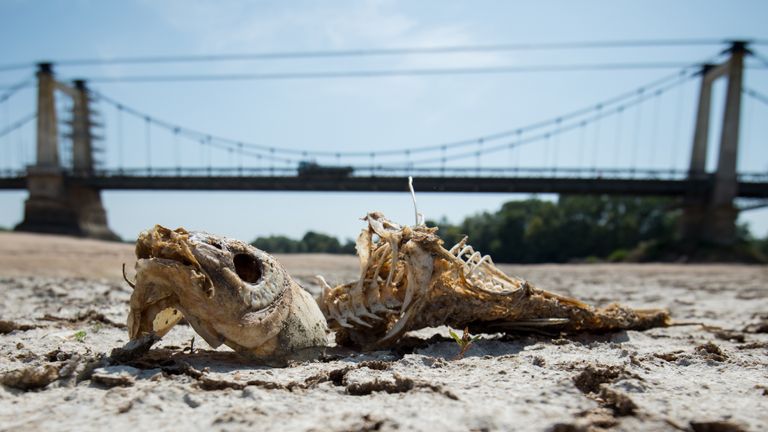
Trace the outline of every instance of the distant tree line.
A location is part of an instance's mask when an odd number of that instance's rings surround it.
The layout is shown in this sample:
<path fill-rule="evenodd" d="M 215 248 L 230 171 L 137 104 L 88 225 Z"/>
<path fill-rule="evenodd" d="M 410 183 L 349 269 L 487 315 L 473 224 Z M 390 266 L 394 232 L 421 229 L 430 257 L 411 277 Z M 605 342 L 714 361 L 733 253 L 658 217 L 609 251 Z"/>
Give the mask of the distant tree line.
<path fill-rule="evenodd" d="M 342 244 L 337 238 L 325 234 L 309 231 L 299 240 L 280 235 L 264 237 L 259 237 L 251 243 L 253 246 L 271 253 L 319 253 L 342 254 L 355 254 L 355 245 L 353 241 L 349 240 Z"/>
<path fill-rule="evenodd" d="M 427 225 L 439 227 L 439 233 L 448 248 L 468 234 L 470 244 L 477 250 L 492 256 L 496 262 L 527 263 L 580 261 L 671 260 L 688 252 L 682 249 L 678 233 L 680 211 L 673 199 L 653 197 L 563 196 L 556 201 L 533 199 L 506 202 L 497 212 L 485 212 L 474 215 L 455 225 L 444 219 L 437 222 L 428 220 Z M 309 232 L 301 239 L 295 240 L 282 236 L 259 237 L 252 243 L 257 247 L 274 253 L 338 253 L 355 254 L 354 241 L 348 240 L 342 244 L 338 239 L 321 233 Z M 752 239 L 746 226 L 739 226 L 739 255 L 768 255 L 768 238 L 761 240 Z"/>
<path fill-rule="evenodd" d="M 761 239 L 753 240 L 754 243 L 759 251 L 763 256 L 768 257 L 768 234 L 765 238 Z"/>
<path fill-rule="evenodd" d="M 555 202 L 536 199 L 506 202 L 498 212 L 491 213 L 487 212 L 468 217 L 460 225 L 451 225 L 442 220 L 436 224 L 447 244 L 453 244 L 466 234 L 475 249 L 490 255 L 498 262 L 536 263 L 541 262 L 565 262 L 581 259 L 600 259 L 623 260 L 629 252 L 642 243 L 650 241 L 667 242 L 673 240 L 676 234 L 679 211 L 672 209 L 673 201 L 664 198 L 593 196 L 562 196 Z"/>

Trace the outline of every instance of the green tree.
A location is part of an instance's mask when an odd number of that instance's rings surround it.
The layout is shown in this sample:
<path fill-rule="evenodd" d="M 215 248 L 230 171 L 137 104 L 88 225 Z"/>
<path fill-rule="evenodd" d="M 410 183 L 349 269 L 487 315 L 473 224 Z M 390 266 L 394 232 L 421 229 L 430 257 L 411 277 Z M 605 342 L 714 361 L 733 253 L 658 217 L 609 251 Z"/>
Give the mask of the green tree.
<path fill-rule="evenodd" d="M 337 238 L 324 234 L 312 231 L 308 231 L 301 240 L 301 243 L 305 245 L 307 252 L 314 253 L 340 253 L 341 247 L 339 240 Z"/>
<path fill-rule="evenodd" d="M 271 253 L 322 253 L 345 254 L 355 254 L 355 243 L 349 239 L 343 244 L 336 238 L 325 234 L 309 231 L 299 240 L 292 239 L 281 235 L 262 237 L 255 239 L 251 244 L 258 248 Z"/>
<path fill-rule="evenodd" d="M 478 250 L 491 255 L 497 262 L 564 262 L 591 257 L 608 257 L 616 251 L 632 249 L 644 241 L 660 239 L 666 241 L 675 237 L 678 212 L 670 210 L 671 200 L 655 198 L 636 198 L 601 196 L 563 196 L 556 202 L 533 199 L 507 202 L 495 213 L 481 213 L 467 217 L 461 224 L 455 226 L 442 219 L 438 224 L 441 235 L 449 246 L 457 241 L 464 235 L 469 235 L 471 244 Z"/>
<path fill-rule="evenodd" d="M 299 241 L 280 235 L 275 236 L 259 237 L 250 244 L 260 249 L 272 253 L 296 253 L 305 252 L 304 245 Z"/>

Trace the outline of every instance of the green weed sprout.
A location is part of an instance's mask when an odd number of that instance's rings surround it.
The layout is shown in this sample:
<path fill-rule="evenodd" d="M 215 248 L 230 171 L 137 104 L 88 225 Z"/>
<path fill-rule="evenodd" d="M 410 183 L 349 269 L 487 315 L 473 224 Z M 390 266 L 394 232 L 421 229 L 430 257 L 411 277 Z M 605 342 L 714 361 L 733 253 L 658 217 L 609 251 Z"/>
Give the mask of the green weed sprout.
<path fill-rule="evenodd" d="M 460 346 L 460 351 L 454 359 L 459 359 L 463 358 L 466 352 L 472 344 L 475 341 L 481 337 L 479 336 L 474 336 L 474 337 L 470 335 L 468 327 L 464 327 L 463 334 L 461 337 L 456 333 L 452 330 L 449 329 L 449 334 L 456 342 Z"/>
<path fill-rule="evenodd" d="M 74 339 L 79 342 L 84 342 L 85 338 L 87 334 L 84 330 L 80 330 L 73 334 Z"/>

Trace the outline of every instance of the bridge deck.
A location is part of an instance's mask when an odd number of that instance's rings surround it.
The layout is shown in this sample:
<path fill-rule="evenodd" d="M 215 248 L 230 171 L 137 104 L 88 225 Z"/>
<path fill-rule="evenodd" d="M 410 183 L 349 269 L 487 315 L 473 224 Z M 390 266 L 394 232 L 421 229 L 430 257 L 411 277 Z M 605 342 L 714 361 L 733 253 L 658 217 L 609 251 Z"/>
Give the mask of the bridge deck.
<path fill-rule="evenodd" d="M 211 191 L 215 190 L 268 191 L 338 191 L 361 192 L 399 192 L 407 190 L 407 176 L 386 176 L 331 178 L 272 176 L 192 176 L 126 176 L 114 175 L 91 177 L 67 177 L 68 182 L 90 186 L 104 190 L 190 190 Z M 414 181 L 416 189 L 421 192 L 531 193 L 586 194 L 604 194 L 681 196 L 689 194 L 704 194 L 711 188 L 710 179 L 690 180 L 599 178 L 490 177 L 417 177 Z M 768 198 L 768 182 L 739 181 L 738 186 L 738 196 L 749 198 Z M 27 180 L 23 177 L 0 178 L 0 189 L 25 189 Z"/>
<path fill-rule="evenodd" d="M 310 178 L 294 177 L 191 177 L 177 178 L 173 177 L 159 178 L 109 178 L 91 179 L 86 183 L 104 189 L 165 189 L 188 190 L 230 190 L 301 191 L 399 192 L 407 190 L 408 178 L 397 176 L 385 177 Z M 684 181 L 656 180 L 576 179 L 552 178 L 438 177 L 419 177 L 414 180 L 415 187 L 421 192 L 436 192 L 537 193 L 621 193 L 663 195 L 682 195 L 692 185 Z"/>

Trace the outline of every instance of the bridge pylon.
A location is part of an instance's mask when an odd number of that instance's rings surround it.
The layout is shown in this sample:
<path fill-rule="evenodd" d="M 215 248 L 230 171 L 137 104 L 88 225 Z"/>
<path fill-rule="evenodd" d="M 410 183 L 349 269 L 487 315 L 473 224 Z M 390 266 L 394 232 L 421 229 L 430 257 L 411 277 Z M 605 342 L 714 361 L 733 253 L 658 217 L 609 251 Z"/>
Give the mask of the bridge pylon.
<path fill-rule="evenodd" d="M 691 188 L 685 201 L 680 233 L 689 245 L 707 244 L 719 246 L 730 246 L 736 242 L 736 221 L 738 217 L 738 210 L 734 204 L 738 191 L 737 162 L 744 58 L 749 52 L 745 41 L 734 41 L 728 50 L 729 60 L 717 65 L 706 64 L 701 67 L 701 82 L 692 151 L 688 178 L 693 185 L 697 180 L 710 179 L 711 187 L 706 190 Z M 712 88 L 713 82 L 720 77 L 727 77 L 727 89 L 716 171 L 712 174 L 707 173 L 707 160 Z"/>
<path fill-rule="evenodd" d="M 69 182 L 67 170 L 62 166 L 59 152 L 57 115 L 55 105 L 56 90 L 61 91 L 73 99 L 72 125 L 73 161 L 71 173 L 80 176 L 87 176 L 93 173 L 94 166 L 91 127 L 91 115 L 89 95 L 84 81 L 77 81 L 71 86 L 55 81 L 51 63 L 40 63 L 38 67 L 37 77 L 38 83 L 37 138 L 35 165 L 27 166 L 27 187 L 29 195 L 25 203 L 23 221 L 14 228 L 18 231 L 61 234 L 112 240 L 120 239 L 107 225 L 106 212 L 102 204 L 99 189 Z"/>

